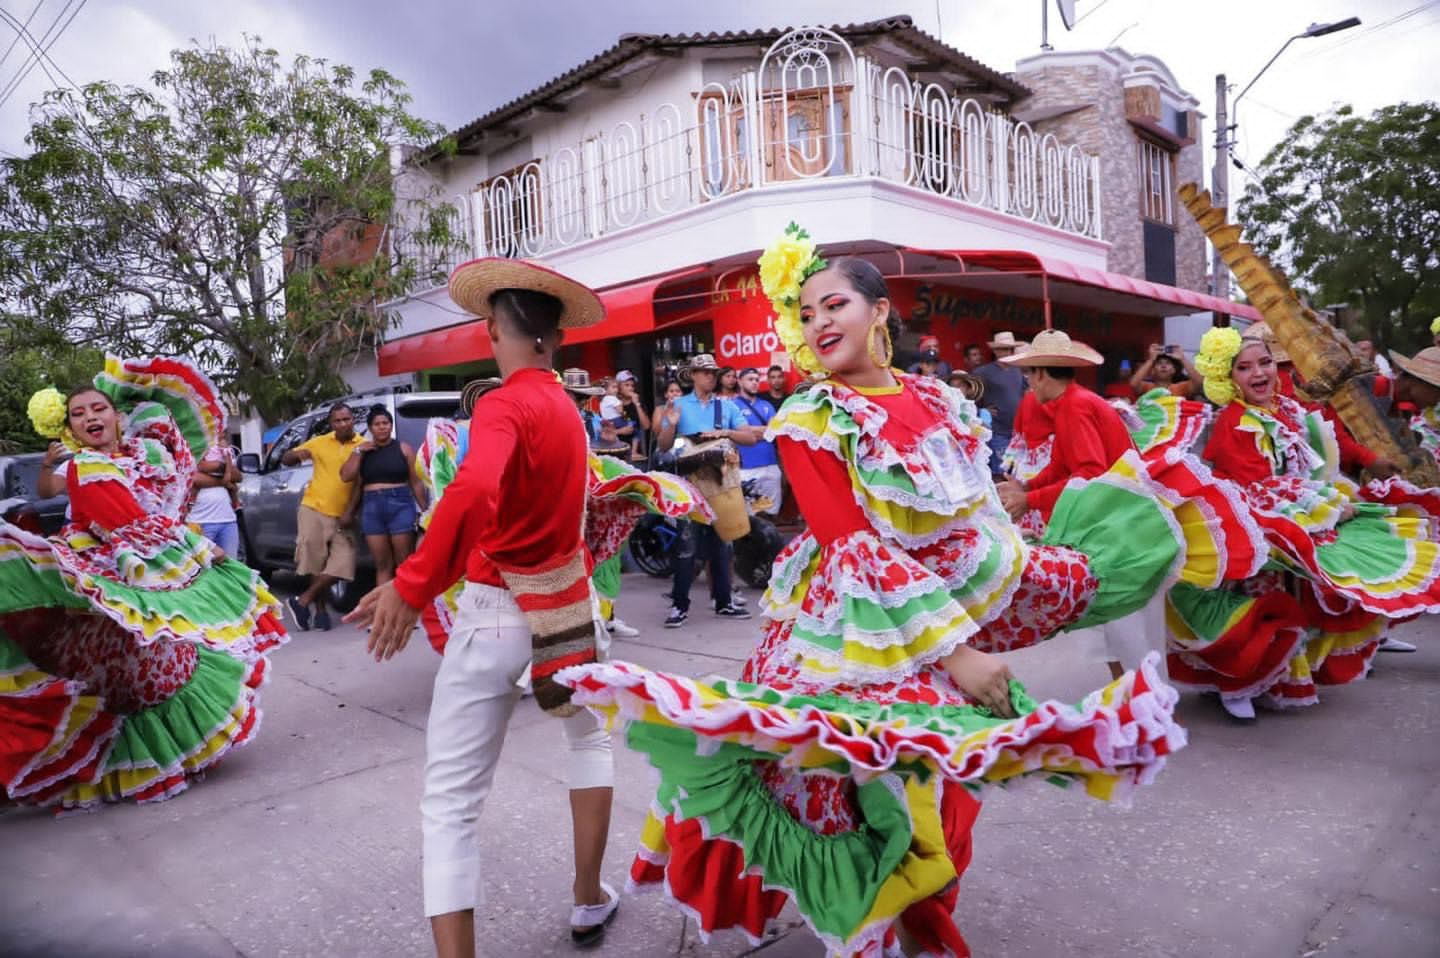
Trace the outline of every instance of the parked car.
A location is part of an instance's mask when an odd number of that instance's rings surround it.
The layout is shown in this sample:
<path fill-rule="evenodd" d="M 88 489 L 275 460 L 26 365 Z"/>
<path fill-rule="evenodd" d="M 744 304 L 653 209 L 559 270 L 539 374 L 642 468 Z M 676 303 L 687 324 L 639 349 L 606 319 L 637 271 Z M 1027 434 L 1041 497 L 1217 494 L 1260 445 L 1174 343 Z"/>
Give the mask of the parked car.
<path fill-rule="evenodd" d="M 243 510 L 240 531 L 250 566 L 266 576 L 278 570 L 293 572 L 298 506 L 314 467 L 307 461 L 295 466 L 286 466 L 280 461 L 286 452 L 312 437 L 329 431 L 328 414 L 333 402 L 315 408 L 291 421 L 263 457 L 247 453 L 238 459 L 243 478 L 240 487 Z M 390 409 L 397 439 L 416 449 L 423 443 L 427 422 L 433 418 L 455 418 L 459 412 L 460 392 L 407 392 L 387 390 L 342 398 L 355 412 L 357 433 L 365 434 L 365 415 L 377 404 Z M 358 536 L 357 573 L 354 582 L 337 584 L 331 597 L 333 606 L 348 612 L 373 584 L 374 564 L 362 537 Z"/>
<path fill-rule="evenodd" d="M 48 498 L 39 498 L 36 493 L 37 480 L 43 465 L 44 453 L 30 453 L 0 457 L 0 517 L 33 533 L 49 536 L 58 532 L 65 522 L 68 505 L 68 496 L 64 494 Z"/>

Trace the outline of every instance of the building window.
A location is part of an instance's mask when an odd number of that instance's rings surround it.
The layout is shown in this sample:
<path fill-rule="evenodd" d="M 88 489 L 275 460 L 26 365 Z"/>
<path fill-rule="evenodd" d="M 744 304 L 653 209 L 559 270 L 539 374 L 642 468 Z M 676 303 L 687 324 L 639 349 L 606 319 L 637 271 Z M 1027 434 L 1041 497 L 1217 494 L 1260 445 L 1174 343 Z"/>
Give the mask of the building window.
<path fill-rule="evenodd" d="M 1170 151 L 1146 139 L 1139 139 L 1136 146 L 1137 169 L 1140 192 L 1140 214 L 1146 220 L 1170 226 L 1175 226 L 1174 193 L 1174 156 Z"/>
<path fill-rule="evenodd" d="M 539 250 L 544 233 L 540 165 L 539 160 L 532 160 L 482 182 L 477 188 L 482 200 L 483 214 L 483 239 L 490 256 L 522 257 Z"/>

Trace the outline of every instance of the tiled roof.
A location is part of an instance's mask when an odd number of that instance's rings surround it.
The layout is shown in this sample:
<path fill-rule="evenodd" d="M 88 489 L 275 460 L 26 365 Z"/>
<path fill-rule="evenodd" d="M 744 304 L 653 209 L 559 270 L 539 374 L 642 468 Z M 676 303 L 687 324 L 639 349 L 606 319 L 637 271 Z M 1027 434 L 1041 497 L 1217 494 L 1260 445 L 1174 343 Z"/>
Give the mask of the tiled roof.
<path fill-rule="evenodd" d="M 558 95 L 597 78 L 629 60 L 648 52 L 679 48 L 774 42 L 793 28 L 786 28 L 699 34 L 629 34 L 622 36 L 614 46 L 529 92 L 485 114 L 449 134 L 462 147 L 474 136 L 514 118 Z M 987 82 L 1017 100 L 1030 95 L 1029 89 L 1011 77 L 982 64 L 916 27 L 909 16 L 895 16 L 879 20 L 828 28 L 848 40 L 861 40 L 883 35 L 893 35 L 926 54 Z M 421 152 L 423 157 L 433 156 L 440 146 L 436 142 Z"/>

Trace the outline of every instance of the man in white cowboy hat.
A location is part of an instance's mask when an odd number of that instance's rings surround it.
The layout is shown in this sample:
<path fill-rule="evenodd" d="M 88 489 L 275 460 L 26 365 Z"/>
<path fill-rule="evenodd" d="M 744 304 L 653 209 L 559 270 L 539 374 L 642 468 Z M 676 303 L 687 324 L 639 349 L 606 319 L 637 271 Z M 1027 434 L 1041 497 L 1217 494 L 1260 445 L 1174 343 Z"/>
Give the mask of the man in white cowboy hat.
<path fill-rule="evenodd" d="M 661 424 L 656 443 L 661 452 L 670 451 L 678 435 L 703 441 L 725 438 L 739 445 L 753 445 L 757 438 L 733 403 L 723 400 L 715 393 L 720 370 L 712 354 L 701 354 L 693 356 L 688 365 L 694 389 L 660 411 Z M 751 614 L 735 602 L 731 589 L 730 566 L 731 546 L 721 540 L 713 527 L 683 522 L 680 547 L 675 558 L 671 608 L 664 623 L 666 628 L 679 628 L 687 621 L 696 560 L 708 561 L 715 614 L 724 618 L 749 619 Z"/>
<path fill-rule="evenodd" d="M 564 330 L 602 321 L 605 309 L 594 292 L 567 277 L 523 261 L 489 258 L 462 264 L 450 277 L 450 295 L 458 305 L 484 320 L 504 383 L 481 396 L 471 416 L 469 446 L 485 454 L 466 456 L 437 505 L 426 535 L 390 582 L 369 593 L 347 621 L 372 625 L 368 646 L 378 661 L 390 658 L 405 647 L 422 609 L 462 577 L 466 584 L 435 681 L 427 728 L 422 814 L 424 907 L 441 958 L 472 958 L 475 952 L 474 910 L 481 900 L 481 818 L 510 719 L 529 673 L 537 704 L 561 718 L 569 749 L 563 753 L 574 829 L 575 872 L 571 935 L 577 945 L 596 944 L 618 906 L 618 895 L 600 880 L 613 792 L 613 760 L 609 735 L 590 712 L 567 710 L 568 694 L 552 677 L 565 664 L 595 660 L 596 638 L 582 530 L 588 483 L 586 439 L 569 396 L 552 369 Z"/>
<path fill-rule="evenodd" d="M 990 467 L 993 474 L 1000 474 L 1001 459 L 1013 436 L 1013 426 L 1021 399 L 1026 388 L 1025 378 L 1017 367 L 1003 362 L 1027 344 L 1016 339 L 1012 331 L 1000 331 L 987 344 L 995 358 L 991 362 L 980 365 L 972 373 L 982 381 L 985 407 L 990 411 L 992 432 L 990 442 L 991 456 Z"/>
<path fill-rule="evenodd" d="M 1019 369 L 1036 398 L 1048 411 L 1055 426 L 1050 463 L 1026 484 L 1008 478 L 997 486 L 1003 506 L 1018 520 L 1030 509 L 1038 510 L 1047 523 L 1059 495 L 1072 477 L 1090 479 L 1101 475 L 1135 445 L 1118 411 L 1098 395 L 1074 381 L 1077 368 L 1096 367 L 1104 363 L 1101 353 L 1058 330 L 1046 330 L 1036 335 L 1028 349 L 1003 358 L 999 362 Z M 1114 677 L 1138 665 L 1149 650 L 1164 650 L 1163 595 L 1157 595 L 1144 609 L 1096 629 L 1106 649 L 1105 658 Z"/>

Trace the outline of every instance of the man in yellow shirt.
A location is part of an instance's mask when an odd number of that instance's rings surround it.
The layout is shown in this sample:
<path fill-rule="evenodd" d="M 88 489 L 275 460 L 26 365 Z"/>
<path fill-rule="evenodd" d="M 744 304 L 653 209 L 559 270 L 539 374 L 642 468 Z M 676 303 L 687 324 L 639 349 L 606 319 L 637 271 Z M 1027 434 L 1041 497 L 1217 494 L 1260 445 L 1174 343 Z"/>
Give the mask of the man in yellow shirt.
<path fill-rule="evenodd" d="M 313 611 L 315 628 L 328 631 L 332 625 L 325 598 L 335 581 L 353 579 L 356 565 L 356 545 L 349 528 L 353 515 L 350 510 L 355 483 L 340 479 L 341 466 L 364 441 L 354 432 L 354 413 L 345 403 L 336 403 L 329 412 L 329 432 L 315 437 L 284 453 L 282 463 L 291 467 L 309 459 L 314 465 L 313 476 L 307 485 L 298 512 L 295 560 L 297 574 L 312 577 L 304 594 L 289 599 L 288 604 L 300 629 L 309 630 Z"/>

